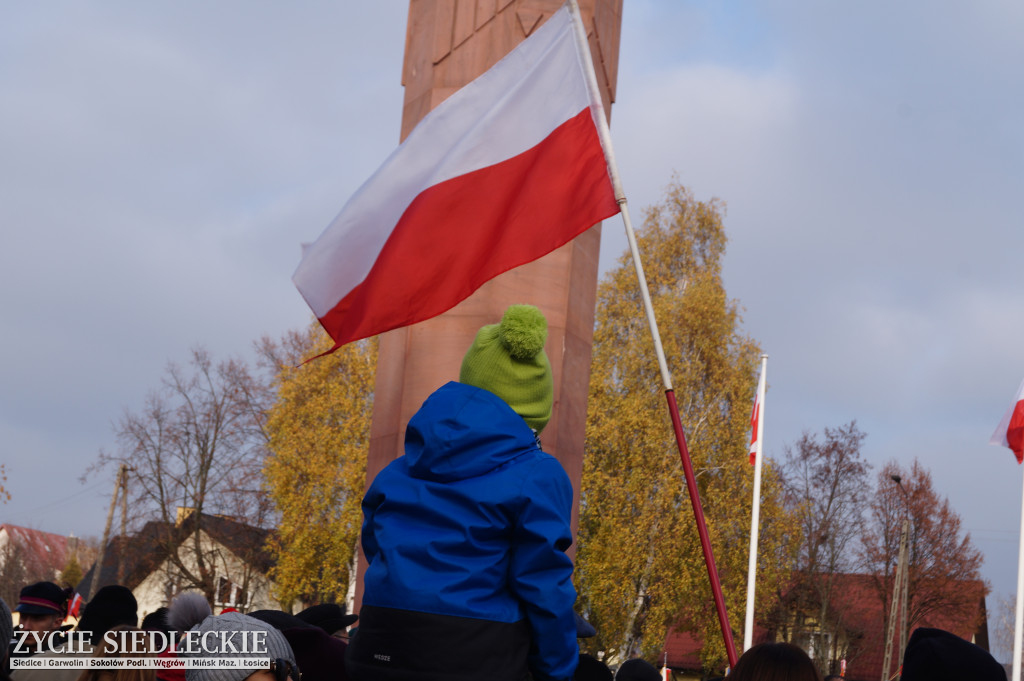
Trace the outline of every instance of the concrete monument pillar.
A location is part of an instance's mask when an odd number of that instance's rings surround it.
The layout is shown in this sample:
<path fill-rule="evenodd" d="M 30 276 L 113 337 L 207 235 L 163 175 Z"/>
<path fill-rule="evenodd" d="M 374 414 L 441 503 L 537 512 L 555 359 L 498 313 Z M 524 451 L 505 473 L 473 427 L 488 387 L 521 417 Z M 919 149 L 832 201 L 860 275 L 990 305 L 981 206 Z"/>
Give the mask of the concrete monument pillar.
<path fill-rule="evenodd" d="M 574 485 L 573 530 L 577 529 L 579 492 L 584 441 L 600 239 L 600 224 L 545 257 L 494 278 L 448 313 L 412 326 L 381 334 L 367 468 L 367 484 L 391 461 L 402 454 L 405 425 L 429 394 L 449 380 L 457 380 L 462 358 L 481 326 L 498 322 L 508 304 L 526 303 L 538 306 L 548 319 L 549 335 L 546 347 L 554 375 L 554 404 L 552 418 L 541 435 L 543 449 L 561 461 Z M 405 138 L 427 112 L 486 70 L 528 36 L 562 5 L 562 0 L 410 0 L 402 82 L 405 88 L 401 138 Z M 606 112 L 610 112 L 615 93 L 622 0 L 579 0 Z M 360 575 L 355 606 L 360 604 L 365 558 L 360 554 Z"/>

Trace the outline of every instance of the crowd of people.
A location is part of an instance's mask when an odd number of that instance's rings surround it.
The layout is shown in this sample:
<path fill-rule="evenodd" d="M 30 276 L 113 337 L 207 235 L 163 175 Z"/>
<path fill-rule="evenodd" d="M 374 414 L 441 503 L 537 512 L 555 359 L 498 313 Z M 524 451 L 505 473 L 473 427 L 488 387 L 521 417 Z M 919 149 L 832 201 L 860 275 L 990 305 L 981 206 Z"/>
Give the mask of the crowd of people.
<path fill-rule="evenodd" d="M 294 615 L 278 610 L 260 610 L 244 614 L 229 608 L 215 616 L 206 598 L 198 592 L 184 592 L 173 599 L 169 607 L 158 609 L 139 620 L 136 601 L 130 590 L 121 585 L 104 586 L 86 606 L 76 626 L 65 624 L 69 592 L 50 582 L 39 582 L 23 588 L 16 609 L 20 622 L 15 628 L 10 607 L 0 598 L 0 681 L 345 681 L 349 630 L 360 619 L 336 604 L 314 605 Z M 900 671 L 901 681 L 1006 680 L 1005 669 L 981 648 L 944 630 L 918 627 L 910 638 Z M 163 667 L 78 669 L 49 667 L 11 668 L 11 660 L 34 656 L 72 656 L 102 658 L 159 658 L 165 660 L 207 654 L 204 648 L 189 649 L 189 631 L 195 641 L 207 635 L 217 642 L 217 657 L 262 657 L 271 660 L 268 668 L 214 668 L 186 669 L 171 663 Z M 824 681 L 807 653 L 789 642 L 759 643 L 745 652 L 726 678 L 730 681 Z M 572 679 L 584 681 L 663 681 L 662 673 L 643 659 L 624 661 L 614 672 L 598 657 L 579 653 Z M 594 628 L 576 614 L 574 634 L 582 639 L 596 634 Z M 501 677 L 485 668 L 478 671 L 477 679 Z M 259 655 L 252 654 L 254 640 L 258 640 Z M 428 678 L 410 674 L 409 679 Z"/>
<path fill-rule="evenodd" d="M 463 359 L 459 379 L 437 389 L 407 424 L 405 452 L 376 476 L 363 499 L 362 547 L 367 560 L 359 618 L 332 604 L 316 605 L 295 615 L 277 610 L 213 613 L 204 595 L 186 592 L 140 621 L 136 599 L 125 585 L 104 586 L 89 600 L 75 629 L 64 627 L 69 593 L 49 581 L 27 586 L 18 601 L 19 631 L 13 638 L 11 610 L 0 600 L 0 646 L 3 676 L 7 677 L 11 657 L 74 655 L 98 658 L 149 657 L 165 663 L 138 667 L 18 667 L 8 681 L 525 681 L 660 681 L 662 673 L 641 658 L 623 661 L 614 674 L 602 660 L 580 653 L 578 640 L 596 633 L 574 610 L 573 564 L 566 552 L 571 544 L 572 485 L 560 463 L 540 448 L 540 435 L 552 415 L 554 396 L 551 367 L 544 349 L 548 322 L 535 306 L 513 305 L 497 323 L 481 327 Z M 904 681 L 959 679 L 1005 681 L 1005 672 L 985 651 L 945 632 L 918 629 L 907 648 L 903 672 Z M 807 654 L 788 643 L 765 643 L 745 652 L 728 678 L 732 681 L 823 681 Z M 210 656 L 269 659 L 268 668 L 174 665 L 176 659 Z"/>
<path fill-rule="evenodd" d="M 300 677 L 306 681 L 339 681 L 347 678 L 344 673 L 347 629 L 358 619 L 336 604 L 315 605 L 295 615 L 278 610 L 260 610 L 245 614 L 228 609 L 215 616 L 206 598 L 198 592 L 184 592 L 173 599 L 168 607 L 157 609 L 140 620 L 136 600 L 130 589 L 120 585 L 105 586 L 87 603 L 76 626 L 62 624 L 67 616 L 68 594 L 51 582 L 41 582 L 24 587 L 16 609 L 20 621 L 17 628 L 13 627 L 11 609 L 0 599 L 0 658 L 3 662 L 1 676 L 6 681 L 258 681 L 300 681 Z M 105 667 L 89 668 L 18 665 L 15 660 L 30 657 L 44 658 L 69 656 L 101 658 L 158 658 L 166 662 L 136 667 Z M 186 668 L 173 660 L 191 657 L 269 658 L 271 667 L 260 669 L 237 667 Z"/>

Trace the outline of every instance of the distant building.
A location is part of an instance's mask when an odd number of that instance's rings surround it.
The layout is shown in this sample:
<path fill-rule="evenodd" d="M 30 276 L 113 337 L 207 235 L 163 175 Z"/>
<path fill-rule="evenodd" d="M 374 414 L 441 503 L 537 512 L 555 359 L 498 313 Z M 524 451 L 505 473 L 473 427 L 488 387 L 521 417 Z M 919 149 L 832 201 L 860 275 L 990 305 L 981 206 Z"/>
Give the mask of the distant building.
<path fill-rule="evenodd" d="M 838 615 L 839 624 L 824 630 L 817 623 L 814 612 L 788 612 L 776 622 L 756 622 L 753 639 L 755 644 L 768 641 L 789 641 L 800 646 L 816 659 L 830 661 L 833 674 L 839 674 L 840 660 L 846 660 L 845 679 L 849 681 L 880 681 L 885 651 L 885 618 L 889 612 L 884 612 L 874 576 L 865 574 L 836 574 L 830 611 Z M 910 630 L 923 626 L 943 629 L 974 643 L 988 651 L 989 645 L 985 596 L 986 588 L 984 582 L 974 580 L 951 583 L 947 588 L 963 597 L 966 608 L 956 614 L 941 609 L 912 624 Z M 666 640 L 665 658 L 669 667 L 680 672 L 698 672 L 701 668 L 700 652 L 703 641 L 687 632 L 671 631 Z M 894 647 L 891 668 L 895 673 L 899 666 L 897 637 Z M 742 622 L 744 612 L 732 612 L 729 617 L 733 623 Z M 740 639 L 736 641 L 738 647 L 743 643 Z"/>
<path fill-rule="evenodd" d="M 73 554 L 82 566 L 87 565 L 95 560 L 95 551 L 85 545 L 76 538 L 9 524 L 0 524 L 0 595 L 12 608 L 17 602 L 19 592 L 23 586 L 40 581 L 51 581 L 61 585 L 62 572 Z"/>
<path fill-rule="evenodd" d="M 97 588 L 119 583 L 131 589 L 137 600 L 140 619 L 160 607 L 167 606 L 179 592 L 199 590 L 184 576 L 181 565 L 193 572 L 197 571 L 196 546 L 214 576 L 214 613 L 230 606 L 243 612 L 261 609 L 277 609 L 281 606 L 272 596 L 272 584 L 267 574 L 274 561 L 265 547 L 270 530 L 254 527 L 226 517 L 202 514 L 201 524 L 188 512 L 179 512 L 177 522 L 173 525 L 157 521 L 148 521 L 139 533 L 126 538 L 116 537 L 108 543 Z M 77 588 L 87 602 L 92 595 L 92 583 L 96 568 L 93 564 Z"/>

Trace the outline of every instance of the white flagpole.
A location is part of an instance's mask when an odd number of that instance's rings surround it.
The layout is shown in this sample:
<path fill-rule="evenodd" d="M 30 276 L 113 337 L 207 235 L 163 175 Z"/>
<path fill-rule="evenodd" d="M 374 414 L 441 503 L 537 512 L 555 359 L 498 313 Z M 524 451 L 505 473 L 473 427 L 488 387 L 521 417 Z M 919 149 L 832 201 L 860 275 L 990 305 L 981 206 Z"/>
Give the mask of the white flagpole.
<path fill-rule="evenodd" d="M 745 621 L 743 651 L 747 650 L 752 646 L 753 632 L 758 536 L 759 532 L 759 515 L 762 465 L 763 457 L 763 443 L 765 404 L 767 355 L 763 354 L 761 358 L 762 362 L 756 400 L 758 409 L 755 454 L 755 463 L 748 572 L 747 585 L 746 617 Z"/>
<path fill-rule="evenodd" d="M 576 0 L 565 0 L 573 16 L 578 56 L 587 77 L 592 110 L 596 112 L 594 120 L 605 157 L 616 200 L 619 205 L 641 293 L 643 305 L 651 332 L 664 389 L 668 391 L 673 389 L 672 383 L 651 302 L 649 291 L 643 269 L 622 183 L 619 174 L 603 104 L 599 91 L 595 72 L 587 38 L 580 11 Z"/>
<path fill-rule="evenodd" d="M 1024 487 L 1022 487 L 1022 508 L 1019 546 L 1018 569 L 1015 621 L 1013 653 L 1012 681 L 1021 681 L 1022 643 L 1022 633 L 1024 625 Z"/>

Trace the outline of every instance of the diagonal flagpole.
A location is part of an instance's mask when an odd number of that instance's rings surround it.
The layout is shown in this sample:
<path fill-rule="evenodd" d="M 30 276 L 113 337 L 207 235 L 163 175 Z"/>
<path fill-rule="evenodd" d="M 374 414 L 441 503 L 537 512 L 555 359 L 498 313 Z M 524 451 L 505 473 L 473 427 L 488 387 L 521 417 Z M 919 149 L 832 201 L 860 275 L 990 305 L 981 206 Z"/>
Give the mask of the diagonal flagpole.
<path fill-rule="evenodd" d="M 747 597 L 745 619 L 743 648 L 744 652 L 751 647 L 753 636 L 757 552 L 759 531 L 760 498 L 763 451 L 763 442 L 766 382 L 766 371 L 768 355 L 762 354 L 761 372 L 757 390 L 756 403 L 758 410 L 755 435 L 756 439 L 755 462 L 748 570 L 747 587 Z"/>
<path fill-rule="evenodd" d="M 676 441 L 684 471 L 689 496 L 695 518 L 729 664 L 735 668 L 737 655 L 720 582 L 700 499 L 692 464 L 678 410 L 671 379 L 640 258 L 639 252 L 613 150 L 608 125 L 598 87 L 586 33 L 576 0 L 567 0 L 575 31 L 578 57 L 586 74 L 594 118 L 624 225 L 658 362 Z"/>

